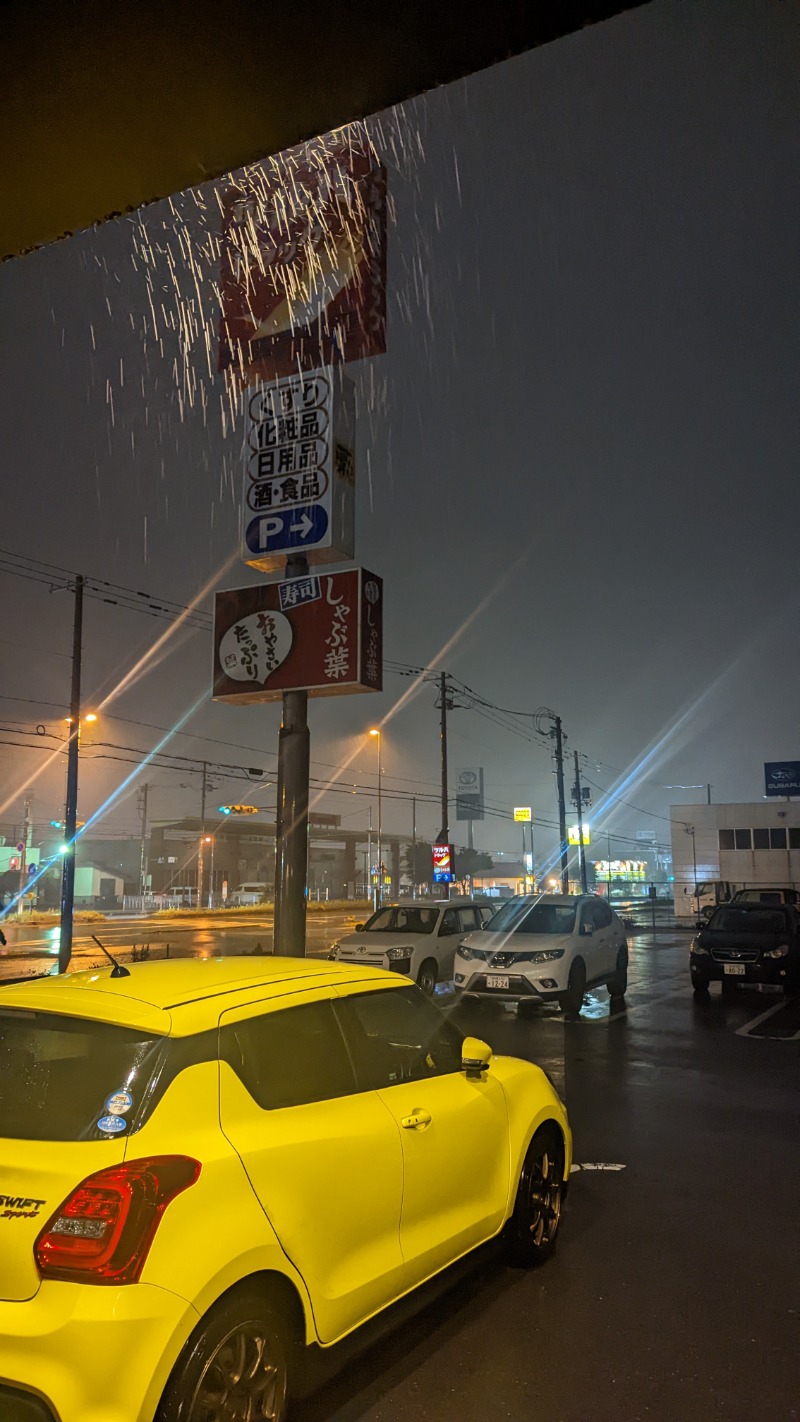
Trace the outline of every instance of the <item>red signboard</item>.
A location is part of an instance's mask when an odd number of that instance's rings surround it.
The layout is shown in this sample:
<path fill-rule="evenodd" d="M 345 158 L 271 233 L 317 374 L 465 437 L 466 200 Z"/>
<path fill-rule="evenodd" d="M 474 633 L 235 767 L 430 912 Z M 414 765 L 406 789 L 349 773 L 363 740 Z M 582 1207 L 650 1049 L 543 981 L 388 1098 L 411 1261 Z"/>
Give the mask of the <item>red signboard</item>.
<path fill-rule="evenodd" d="M 382 580 L 359 568 L 320 575 L 311 575 L 216 593 L 214 633 L 213 699 L 242 704 L 278 700 L 284 691 L 305 689 L 315 696 L 382 690 Z"/>
<path fill-rule="evenodd" d="M 433 844 L 432 849 L 433 873 L 434 882 L 452 882 L 454 877 L 454 850 L 451 844 Z"/>
<path fill-rule="evenodd" d="M 385 349 L 386 303 L 386 171 L 364 141 L 345 131 L 324 136 L 278 155 L 262 166 L 246 169 L 224 196 L 220 289 L 221 311 L 219 353 L 219 369 L 234 368 L 245 383 L 294 375 L 300 370 L 381 354 Z"/>

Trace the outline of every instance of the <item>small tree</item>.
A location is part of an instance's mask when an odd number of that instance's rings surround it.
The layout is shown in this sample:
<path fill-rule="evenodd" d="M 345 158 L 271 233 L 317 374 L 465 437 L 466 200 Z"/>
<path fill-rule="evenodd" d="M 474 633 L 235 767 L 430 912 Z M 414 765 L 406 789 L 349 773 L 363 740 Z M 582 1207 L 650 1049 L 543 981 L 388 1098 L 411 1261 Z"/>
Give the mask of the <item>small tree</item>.
<path fill-rule="evenodd" d="M 403 867 L 414 887 L 424 884 L 430 886 L 432 882 L 432 847 L 430 843 L 418 840 L 414 845 L 408 845 L 403 856 Z"/>
<path fill-rule="evenodd" d="M 491 855 L 469 848 L 455 848 L 454 865 L 455 878 L 461 883 L 468 878 L 472 879 L 478 874 L 484 871 L 490 871 L 494 867 Z"/>

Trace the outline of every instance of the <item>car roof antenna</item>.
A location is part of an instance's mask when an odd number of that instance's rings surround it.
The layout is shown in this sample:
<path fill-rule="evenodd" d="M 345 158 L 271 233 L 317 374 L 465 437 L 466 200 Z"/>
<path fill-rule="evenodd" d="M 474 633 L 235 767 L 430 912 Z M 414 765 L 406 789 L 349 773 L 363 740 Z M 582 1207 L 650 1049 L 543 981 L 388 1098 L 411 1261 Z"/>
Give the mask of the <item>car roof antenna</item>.
<path fill-rule="evenodd" d="M 130 977 L 130 971 L 116 960 L 109 951 L 94 934 L 91 934 L 93 941 L 97 944 L 112 964 L 113 968 L 110 976 L 114 978 Z"/>

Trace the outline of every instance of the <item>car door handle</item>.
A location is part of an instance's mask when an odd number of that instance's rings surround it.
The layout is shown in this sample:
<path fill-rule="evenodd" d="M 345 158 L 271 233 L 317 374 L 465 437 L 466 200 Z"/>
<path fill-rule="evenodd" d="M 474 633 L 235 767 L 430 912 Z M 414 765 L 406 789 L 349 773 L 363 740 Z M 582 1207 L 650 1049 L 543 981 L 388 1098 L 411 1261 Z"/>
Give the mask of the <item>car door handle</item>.
<path fill-rule="evenodd" d="M 401 1119 L 401 1126 L 405 1129 L 423 1129 L 431 1123 L 432 1118 L 429 1112 L 420 1108 L 415 1108 L 411 1114 Z"/>

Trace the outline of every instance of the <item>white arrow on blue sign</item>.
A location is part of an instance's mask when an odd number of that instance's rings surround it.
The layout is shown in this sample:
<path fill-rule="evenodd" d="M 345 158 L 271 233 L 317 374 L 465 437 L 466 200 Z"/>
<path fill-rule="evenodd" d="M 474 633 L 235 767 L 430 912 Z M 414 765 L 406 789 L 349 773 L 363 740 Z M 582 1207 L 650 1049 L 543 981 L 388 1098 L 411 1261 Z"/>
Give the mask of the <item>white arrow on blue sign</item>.
<path fill-rule="evenodd" d="M 245 528 L 245 540 L 247 547 L 252 554 L 276 553 L 295 548 L 308 548 L 321 544 L 327 533 L 329 520 L 327 511 L 323 505 L 316 503 L 288 508 L 279 512 L 266 513 L 253 518 Z"/>

